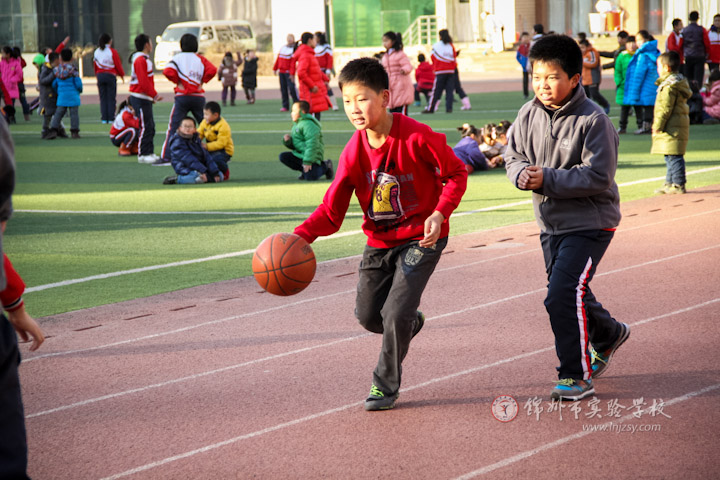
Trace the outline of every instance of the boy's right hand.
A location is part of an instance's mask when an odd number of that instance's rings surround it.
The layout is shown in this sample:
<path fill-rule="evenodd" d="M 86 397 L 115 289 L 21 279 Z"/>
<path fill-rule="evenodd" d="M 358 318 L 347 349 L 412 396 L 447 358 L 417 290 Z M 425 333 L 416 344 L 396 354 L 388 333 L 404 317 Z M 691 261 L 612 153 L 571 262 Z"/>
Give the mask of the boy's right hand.
<path fill-rule="evenodd" d="M 8 312 L 8 319 L 22 340 L 26 342 L 32 339 L 32 344 L 29 351 L 36 351 L 45 340 L 42 330 L 35 320 L 26 312 L 24 304 L 20 308 L 12 312 Z"/>
<path fill-rule="evenodd" d="M 289 142 L 291 138 L 289 134 L 285 134 L 283 138 L 283 139 L 285 142 Z"/>
<path fill-rule="evenodd" d="M 541 188 L 543 184 L 543 174 L 542 167 L 533 165 L 525 168 L 520 174 L 518 178 L 518 188 L 525 190 L 535 190 Z"/>

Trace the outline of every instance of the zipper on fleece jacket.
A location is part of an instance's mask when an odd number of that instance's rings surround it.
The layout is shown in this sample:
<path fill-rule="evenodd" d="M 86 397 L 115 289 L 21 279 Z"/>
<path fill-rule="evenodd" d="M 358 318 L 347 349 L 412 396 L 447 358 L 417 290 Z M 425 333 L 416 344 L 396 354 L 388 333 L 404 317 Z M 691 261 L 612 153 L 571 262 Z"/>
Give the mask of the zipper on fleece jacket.
<path fill-rule="evenodd" d="M 561 109 L 557 109 L 552 115 L 547 115 L 548 118 L 548 122 L 545 134 L 545 148 L 543 154 L 543 160 L 541 165 L 541 169 L 545 167 L 547 163 L 547 156 L 550 151 L 550 141 L 552 138 L 552 129 L 553 121 Z M 543 194 L 539 207 L 540 212 L 542 216 L 544 224 L 549 233 L 554 234 L 554 227 L 548 223 L 546 215 L 544 213 L 544 207 L 548 198 L 547 196 Z M 548 112 L 543 108 L 546 114 Z"/>

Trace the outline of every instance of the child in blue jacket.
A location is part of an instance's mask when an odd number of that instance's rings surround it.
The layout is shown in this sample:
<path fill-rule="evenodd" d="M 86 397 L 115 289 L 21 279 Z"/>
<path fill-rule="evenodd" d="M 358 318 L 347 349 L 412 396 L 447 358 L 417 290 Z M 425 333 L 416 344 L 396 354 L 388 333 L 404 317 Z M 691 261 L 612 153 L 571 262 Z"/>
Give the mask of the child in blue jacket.
<path fill-rule="evenodd" d="M 53 72 L 56 77 L 52 84 L 53 91 L 57 92 L 56 109 L 50 125 L 51 130 L 56 136 L 61 127 L 61 120 L 68 110 L 69 111 L 71 123 L 71 137 L 74 139 L 79 139 L 79 107 L 81 103 L 80 96 L 83 90 L 83 85 L 76 66 L 72 63 L 72 51 L 69 49 L 63 49 L 60 54 L 61 60 L 61 64 L 53 68 Z"/>
<path fill-rule="evenodd" d="M 636 36 L 637 50 L 628 64 L 626 72 L 623 105 L 641 106 L 643 112 L 642 127 L 635 132 L 635 134 L 650 134 L 653 121 L 653 116 L 657 87 L 655 82 L 658 78 L 656 62 L 660 52 L 657 47 L 657 40 L 645 30 L 640 30 Z"/>
<path fill-rule="evenodd" d="M 162 184 L 183 184 L 218 183 L 224 181 L 224 176 L 198 136 L 194 118 L 185 117 L 176 131 L 169 140 L 170 160 L 176 174 L 165 178 Z"/>

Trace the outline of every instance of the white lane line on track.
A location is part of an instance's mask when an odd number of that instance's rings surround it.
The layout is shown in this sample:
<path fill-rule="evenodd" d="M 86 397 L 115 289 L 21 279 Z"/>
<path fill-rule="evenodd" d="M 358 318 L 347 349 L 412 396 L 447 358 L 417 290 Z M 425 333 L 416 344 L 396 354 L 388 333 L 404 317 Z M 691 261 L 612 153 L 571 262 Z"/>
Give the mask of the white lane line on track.
<path fill-rule="evenodd" d="M 316 297 L 275 307 L 268 310 L 264 310 L 228 317 L 178 329 L 113 343 L 104 345 L 28 357 L 24 359 L 25 363 L 39 359 L 79 353 L 112 347 L 158 337 L 182 332 L 193 329 L 250 316 L 257 315 L 284 308 L 290 308 L 306 302 L 328 298 L 332 296 L 345 294 L 354 292 L 354 289 L 325 296 Z M 632 269 L 654 264 L 692 254 L 702 252 L 720 247 L 720 244 L 692 251 L 686 252 L 669 257 L 650 261 L 635 265 L 627 266 L 617 270 L 597 274 L 594 276 L 599 277 Z M 455 266 L 436 269 L 437 273 L 472 266 L 492 261 L 500 260 L 532 252 L 537 249 L 532 249 Z M 444 314 L 437 318 L 473 310 L 477 308 L 481 308 L 545 291 L 544 287 L 542 288 L 491 302 L 491 303 L 470 307 L 461 311 Z M 650 226 L 720 211 L 719 209 L 699 214 L 694 214 L 684 217 L 679 217 L 647 225 Z M 632 230 L 644 227 L 638 226 L 627 230 Z"/>
<path fill-rule="evenodd" d="M 145 471 L 176 461 L 252 438 L 327 416 L 336 413 L 361 406 L 364 402 L 360 401 L 327 410 L 286 422 L 199 448 L 131 469 L 102 479 L 103 480 L 114 480 Z M 495 362 L 468 369 L 441 377 L 438 377 L 422 383 L 401 389 L 405 392 L 421 388 L 434 384 L 477 372 L 554 350 L 554 345 L 545 348 L 500 360 Z M 635 322 L 630 326 L 636 326 L 689 311 L 719 302 L 720 298 L 716 298 L 696 305 L 665 314 Z M 515 459 L 507 464 L 516 462 L 541 451 L 546 450 L 594 432 L 592 431 L 584 431 L 578 434 L 567 437 L 528 452 L 535 452 L 524 457 L 518 456 L 509 458 Z M 666 407 L 713 390 L 720 387 L 720 383 L 698 391 L 692 392 L 664 403 Z M 615 423 L 629 420 L 624 417 L 620 419 L 615 419 Z M 631 413 L 625 417 L 632 417 Z M 475 472 L 470 473 L 476 476 Z"/>
<path fill-rule="evenodd" d="M 599 430 L 585 430 L 572 435 L 567 436 L 533 449 L 525 451 L 490 465 L 481 468 L 458 477 L 454 480 L 467 480 L 508 466 L 540 453 L 565 444 L 597 432 Z M 686 401 L 692 398 L 711 392 L 720 388 L 720 384 L 715 384 L 674 398 L 664 403 L 665 406 L 669 406 Z M 650 413 L 651 407 L 624 416 L 618 419 L 599 425 L 598 428 L 626 422 L 632 420 L 636 414 Z"/>
<path fill-rule="evenodd" d="M 220 369 L 204 372 L 159 383 L 89 399 L 55 408 L 26 415 L 28 419 L 74 408 L 94 403 L 172 384 L 195 379 L 212 374 L 269 361 L 274 359 L 302 353 L 311 350 L 332 346 L 342 342 L 366 337 L 372 335 L 368 333 L 299 349 L 224 367 Z M 26 362 L 36 359 L 90 351 L 134 342 L 186 331 L 199 327 L 268 312 L 280 309 L 285 306 L 279 306 L 260 312 L 248 313 L 191 326 L 176 330 L 118 342 L 112 344 L 71 351 L 53 353 L 27 359 Z M 433 321 L 438 319 L 461 314 L 514 300 L 531 295 L 545 292 L 546 288 L 540 288 L 478 305 L 428 318 L 427 321 Z M 681 313 L 719 301 L 719 298 L 711 301 L 648 319 L 640 323 L 645 323 Z M 660 262 L 656 260 L 607 272 L 602 275 L 607 275 L 645 266 Z M 296 305 L 353 292 L 354 290 L 343 291 L 319 298 L 308 299 L 294 303 Z M 702 249 L 698 251 L 688 252 L 671 257 L 666 259 L 676 258 L 708 250 Z M 462 375 L 488 367 L 482 366 L 455 375 Z M 527 356 L 521 355 L 502 362 L 496 365 Z M 549 349 L 543 349 L 528 354 L 532 355 L 543 352 Z"/>

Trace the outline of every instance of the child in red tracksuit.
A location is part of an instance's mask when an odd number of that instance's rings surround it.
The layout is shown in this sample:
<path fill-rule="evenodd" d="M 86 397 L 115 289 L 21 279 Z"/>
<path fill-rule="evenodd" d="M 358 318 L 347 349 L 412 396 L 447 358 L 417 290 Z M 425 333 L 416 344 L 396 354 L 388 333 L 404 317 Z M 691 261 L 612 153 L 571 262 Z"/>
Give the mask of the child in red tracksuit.
<path fill-rule="evenodd" d="M 170 163 L 169 140 L 177 130 L 182 120 L 188 113 L 192 113 L 198 123 L 202 121 L 205 102 L 203 84 L 212 80 L 217 72 L 217 68 L 204 57 L 198 54 L 198 38 L 191 34 L 184 34 L 180 40 L 181 53 L 176 54 L 163 71 L 164 75 L 172 82 L 176 84 L 174 105 L 160 156 L 166 165 Z"/>
<path fill-rule="evenodd" d="M 140 127 L 140 120 L 135 115 L 134 109 L 125 99 L 118 107 L 117 112 L 110 131 L 110 137 L 113 145 L 119 147 L 118 156 L 128 156 L 138 154 L 138 134 Z"/>
<path fill-rule="evenodd" d="M 356 130 L 341 154 L 336 175 L 321 204 L 293 233 L 312 243 L 317 237 L 331 235 L 339 230 L 354 192 L 364 214 L 362 229 L 368 238 L 359 272 L 355 313 L 361 325 L 368 330 L 383 335 L 381 356 L 374 372 L 370 394 L 365 403 L 365 410 L 386 410 L 394 407 L 401 383 L 401 365 L 412 339 L 422 328 L 425 318 L 418 310 L 422 293 L 447 243 L 449 228 L 448 218 L 457 207 L 466 189 L 468 171 L 447 144 L 446 137 L 407 116 L 386 111 L 390 98 L 388 74 L 381 64 L 374 58 L 361 58 L 348 62 L 338 77 L 346 115 Z"/>

